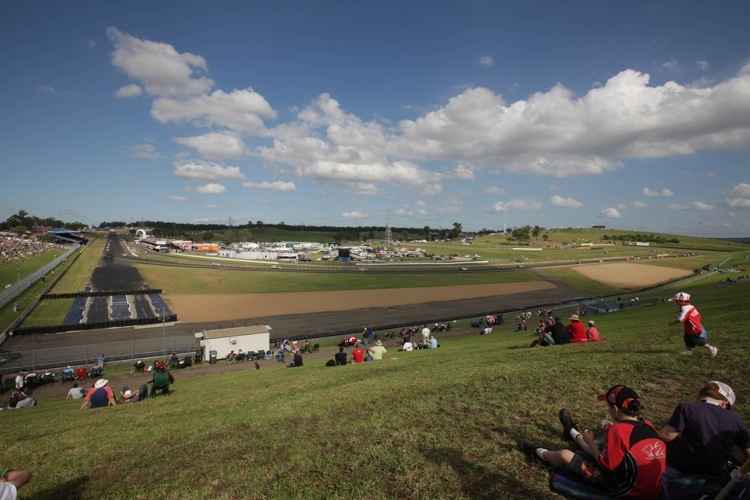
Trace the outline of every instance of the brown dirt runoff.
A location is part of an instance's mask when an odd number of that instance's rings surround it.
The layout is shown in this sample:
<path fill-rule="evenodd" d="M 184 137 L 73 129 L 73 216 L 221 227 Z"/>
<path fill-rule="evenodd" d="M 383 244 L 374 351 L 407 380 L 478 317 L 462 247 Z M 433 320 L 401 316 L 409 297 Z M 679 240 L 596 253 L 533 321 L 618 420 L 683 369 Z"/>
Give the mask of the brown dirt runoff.
<path fill-rule="evenodd" d="M 191 323 L 221 321 L 249 318 L 282 316 L 328 312 L 352 311 L 359 309 L 392 307 L 406 305 L 493 297 L 555 289 L 555 284 L 548 282 L 527 282 L 523 283 L 474 285 L 366 290 L 253 294 L 163 295 L 172 312 L 176 313 L 179 320 Z"/>
<path fill-rule="evenodd" d="M 595 265 L 577 266 L 571 267 L 577 272 L 589 278 L 607 285 L 627 290 L 640 289 L 652 285 L 690 276 L 694 273 L 688 270 L 671 268 L 631 262 L 621 262 L 617 263 L 606 263 Z"/>

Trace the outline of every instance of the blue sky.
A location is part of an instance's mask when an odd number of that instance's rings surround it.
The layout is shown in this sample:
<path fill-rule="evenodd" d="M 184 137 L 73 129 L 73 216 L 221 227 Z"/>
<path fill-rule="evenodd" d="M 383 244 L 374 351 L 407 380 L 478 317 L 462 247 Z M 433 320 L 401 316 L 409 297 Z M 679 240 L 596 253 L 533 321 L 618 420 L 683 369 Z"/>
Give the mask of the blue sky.
<path fill-rule="evenodd" d="M 87 223 L 150 220 L 244 224 L 248 221 L 311 225 L 449 227 L 459 221 L 466 230 L 533 225 L 556 227 L 603 225 L 612 228 L 712 236 L 749 236 L 750 230 L 750 4 L 746 2 L 476 1 L 127 1 L 29 1 L 0 3 L 0 165 L 3 180 L 0 219 L 24 209 L 33 215 Z"/>

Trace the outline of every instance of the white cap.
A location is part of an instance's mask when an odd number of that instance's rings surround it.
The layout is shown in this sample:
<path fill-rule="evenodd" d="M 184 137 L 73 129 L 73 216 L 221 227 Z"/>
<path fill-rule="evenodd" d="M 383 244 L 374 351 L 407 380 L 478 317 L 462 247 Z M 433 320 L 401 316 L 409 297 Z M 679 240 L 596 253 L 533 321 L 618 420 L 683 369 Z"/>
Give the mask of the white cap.
<path fill-rule="evenodd" d="M 671 301 L 682 301 L 689 302 L 691 297 L 690 294 L 688 294 L 683 292 L 679 292 L 672 298 L 668 300 Z"/>
<path fill-rule="evenodd" d="M 709 384 L 716 384 L 718 387 L 717 391 L 721 395 L 728 401 L 730 405 L 734 405 L 736 400 L 736 396 L 734 392 L 731 387 L 724 383 L 719 381 L 710 381 Z"/>

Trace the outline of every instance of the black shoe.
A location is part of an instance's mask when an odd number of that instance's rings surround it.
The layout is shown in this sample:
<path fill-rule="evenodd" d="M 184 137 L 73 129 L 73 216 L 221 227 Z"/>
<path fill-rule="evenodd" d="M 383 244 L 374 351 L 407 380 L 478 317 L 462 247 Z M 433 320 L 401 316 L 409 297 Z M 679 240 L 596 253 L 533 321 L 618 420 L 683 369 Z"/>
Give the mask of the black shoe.
<path fill-rule="evenodd" d="M 517 441 L 517 445 L 520 451 L 525 454 L 533 461 L 537 461 L 541 460 L 537 454 L 536 451 L 537 448 L 541 448 L 541 446 L 531 441 L 524 439 L 520 439 Z"/>
<path fill-rule="evenodd" d="M 559 418 L 562 425 L 564 429 L 562 438 L 570 442 L 575 442 L 575 440 L 571 437 L 570 433 L 571 429 L 579 430 L 576 424 L 573 420 L 569 410 L 565 409 L 561 409 L 559 413 Z"/>

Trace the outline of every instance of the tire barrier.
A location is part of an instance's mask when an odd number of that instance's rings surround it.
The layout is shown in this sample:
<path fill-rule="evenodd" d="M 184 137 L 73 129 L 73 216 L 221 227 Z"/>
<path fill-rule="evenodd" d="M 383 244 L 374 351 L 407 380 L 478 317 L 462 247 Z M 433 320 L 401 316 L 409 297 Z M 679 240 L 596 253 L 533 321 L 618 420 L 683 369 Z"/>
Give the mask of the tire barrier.
<path fill-rule="evenodd" d="M 92 330 L 112 328 L 119 328 L 137 325 L 158 324 L 165 322 L 177 322 L 177 314 L 171 314 L 162 319 L 161 317 L 143 318 L 88 323 L 61 325 L 49 325 L 18 328 L 11 331 L 13 335 L 60 333 L 71 331 L 80 330 Z"/>

